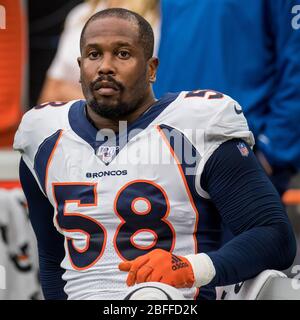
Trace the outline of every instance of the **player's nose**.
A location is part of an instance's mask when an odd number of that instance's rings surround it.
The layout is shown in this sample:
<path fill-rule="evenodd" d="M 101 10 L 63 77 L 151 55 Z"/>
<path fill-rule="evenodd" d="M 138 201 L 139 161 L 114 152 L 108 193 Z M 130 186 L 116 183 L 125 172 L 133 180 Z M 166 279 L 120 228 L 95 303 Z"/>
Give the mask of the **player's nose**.
<path fill-rule="evenodd" d="M 101 60 L 99 61 L 98 72 L 99 75 L 107 74 L 111 74 L 111 75 L 115 74 L 115 68 L 113 60 L 110 54 L 104 54 Z"/>

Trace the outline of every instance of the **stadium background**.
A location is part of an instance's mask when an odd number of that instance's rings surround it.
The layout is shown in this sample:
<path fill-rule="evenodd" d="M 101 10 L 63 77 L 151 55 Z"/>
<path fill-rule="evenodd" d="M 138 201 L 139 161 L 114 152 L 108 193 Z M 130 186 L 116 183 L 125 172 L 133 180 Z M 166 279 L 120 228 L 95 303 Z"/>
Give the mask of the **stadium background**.
<path fill-rule="evenodd" d="M 19 154 L 11 150 L 13 136 L 22 115 L 30 107 L 37 103 L 47 71 L 55 54 L 60 36 L 63 29 L 65 19 L 69 11 L 82 1 L 76 0 L 54 0 L 45 2 L 36 0 L 21 1 L 17 0 L 0 0 L 0 5 L 6 9 L 0 19 L 0 65 L 0 265 L 5 266 L 6 274 L 6 283 L 0 283 L 0 299 L 42 299 L 38 281 L 38 270 L 35 241 L 27 215 L 25 201 L 20 190 L 18 179 L 18 170 Z M 283 196 L 283 201 L 287 207 L 288 214 L 292 222 L 298 241 L 298 252 L 293 265 L 300 265 L 300 254 L 299 250 L 300 236 L 300 174 L 292 179 L 289 189 Z M 11 35 L 6 35 L 3 26 L 7 26 L 12 23 L 15 27 Z M 6 90 L 11 90 L 12 102 L 1 99 Z M 295 276 L 290 268 L 284 272 L 290 277 Z M 14 69 L 6 68 L 6 65 L 14 65 Z M 7 287 L 4 291 L 1 285 Z M 8 54 L 7 45 L 10 45 Z"/>

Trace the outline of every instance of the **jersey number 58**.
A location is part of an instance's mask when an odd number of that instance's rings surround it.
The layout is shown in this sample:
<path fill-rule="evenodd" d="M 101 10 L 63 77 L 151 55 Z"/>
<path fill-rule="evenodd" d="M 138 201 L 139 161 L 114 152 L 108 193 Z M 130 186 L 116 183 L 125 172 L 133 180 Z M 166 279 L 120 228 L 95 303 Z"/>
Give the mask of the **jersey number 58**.
<path fill-rule="evenodd" d="M 117 194 L 114 203 L 114 210 L 120 221 L 114 236 L 114 246 L 117 253 L 122 260 L 131 260 L 156 248 L 164 249 L 169 251 L 173 251 L 175 240 L 175 233 L 173 227 L 166 219 L 169 213 L 170 207 L 167 195 L 161 187 L 151 181 L 145 180 L 135 180 L 122 187 Z M 98 221 L 82 213 L 68 212 L 65 206 L 69 203 L 76 203 L 78 207 L 84 208 L 97 207 L 97 183 L 53 183 L 53 189 L 54 199 L 56 203 L 57 215 L 57 223 L 64 232 L 73 234 L 80 233 L 86 235 L 85 247 L 79 249 L 74 243 L 72 238 L 66 237 L 68 251 L 70 260 L 73 267 L 78 270 L 84 270 L 89 268 L 97 262 L 102 256 L 105 250 L 107 239 L 107 233 L 103 225 Z M 150 245 L 144 246 L 137 244 L 134 239 L 141 232 L 153 233 L 153 240 Z M 138 201 L 143 201 L 148 204 L 144 212 L 137 211 L 134 204 Z"/>

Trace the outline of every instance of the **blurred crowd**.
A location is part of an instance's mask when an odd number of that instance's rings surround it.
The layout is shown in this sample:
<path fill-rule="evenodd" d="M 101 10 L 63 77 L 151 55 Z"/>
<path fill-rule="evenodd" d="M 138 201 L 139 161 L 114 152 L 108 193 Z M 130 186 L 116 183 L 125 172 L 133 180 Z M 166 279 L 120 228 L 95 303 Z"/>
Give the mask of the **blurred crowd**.
<path fill-rule="evenodd" d="M 3 9 L 0 24 L 0 148 L 11 148 L 15 131 L 24 112 L 35 105 L 49 101 L 65 101 L 83 98 L 79 81 L 79 70 L 76 57 L 80 56 L 79 41 L 81 29 L 89 17 L 97 11 L 112 7 L 123 7 L 137 12 L 145 17 L 152 25 L 155 36 L 155 54 L 161 59 L 154 91 L 158 98 L 168 92 L 198 89 L 213 89 L 228 94 L 239 102 L 256 139 L 255 153 L 281 196 L 291 187 L 300 188 L 298 173 L 300 166 L 300 20 L 298 29 L 296 16 L 300 8 L 297 0 L 254 0 L 250 1 L 230 0 L 67 0 L 38 1 L 34 0 L 1 0 L 0 5 Z M 295 232 L 300 233 L 298 207 L 292 207 L 289 212 L 295 228 Z"/>

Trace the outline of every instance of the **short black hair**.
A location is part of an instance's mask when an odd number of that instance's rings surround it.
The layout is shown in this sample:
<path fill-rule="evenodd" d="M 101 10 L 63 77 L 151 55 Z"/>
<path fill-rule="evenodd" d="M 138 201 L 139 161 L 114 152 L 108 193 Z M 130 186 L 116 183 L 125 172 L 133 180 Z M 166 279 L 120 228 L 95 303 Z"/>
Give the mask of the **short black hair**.
<path fill-rule="evenodd" d="M 154 35 L 153 30 L 149 22 L 140 15 L 135 12 L 126 9 L 120 8 L 111 8 L 103 10 L 98 12 L 91 16 L 85 24 L 82 30 L 80 38 L 80 50 L 82 53 L 83 42 L 84 44 L 84 37 L 85 31 L 90 22 L 100 18 L 115 17 L 123 19 L 129 21 L 131 21 L 137 25 L 139 29 L 139 38 L 141 45 L 144 49 L 145 56 L 147 60 L 152 57 L 153 53 L 154 45 Z"/>

